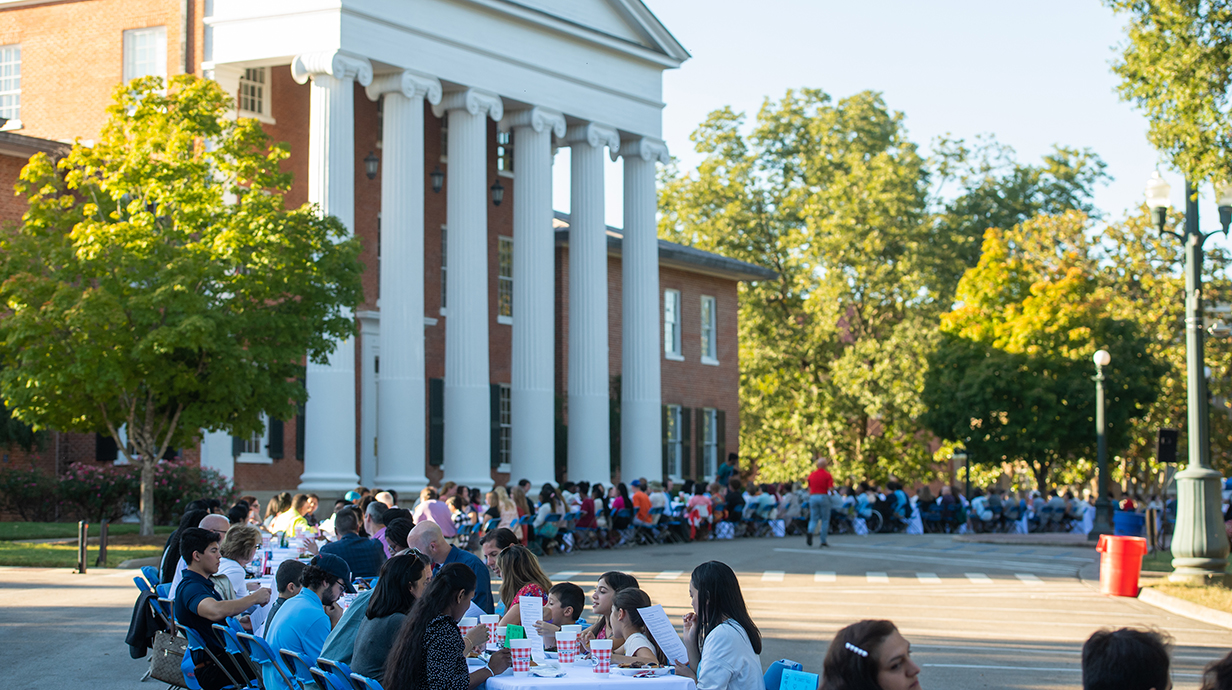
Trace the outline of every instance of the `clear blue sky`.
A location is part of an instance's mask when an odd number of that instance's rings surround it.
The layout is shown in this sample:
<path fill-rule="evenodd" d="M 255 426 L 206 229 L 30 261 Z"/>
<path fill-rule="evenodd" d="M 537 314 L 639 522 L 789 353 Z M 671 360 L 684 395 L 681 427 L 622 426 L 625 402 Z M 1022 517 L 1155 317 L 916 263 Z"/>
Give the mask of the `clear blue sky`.
<path fill-rule="evenodd" d="M 987 132 L 1015 149 L 1020 161 L 1035 162 L 1055 144 L 1093 148 L 1107 163 L 1113 182 L 1097 191 L 1096 205 L 1114 220 L 1142 202 L 1144 185 L 1160 159 L 1145 138 L 1146 119 L 1114 93 L 1116 81 L 1110 70 L 1115 45 L 1123 40 L 1122 20 L 1096 0 L 860 0 L 644 0 L 694 57 L 664 76 L 664 137 L 672 154 L 688 169 L 699 160 L 687 137 L 709 112 L 726 104 L 753 117 L 766 97 L 780 98 L 788 88 L 816 86 L 837 99 L 868 89 L 882 92 L 889 107 L 905 113 L 908 136 L 925 150 L 934 137 L 948 133 L 966 140 Z M 619 163 L 608 166 L 607 218 L 612 225 L 621 225 Z M 556 158 L 556 208 L 568 210 L 568 151 L 563 148 Z M 1217 214 L 1206 189 L 1201 223 L 1208 228 L 1217 226 Z M 1174 207 L 1183 209 L 1181 177 L 1163 169 L 1173 189 Z"/>

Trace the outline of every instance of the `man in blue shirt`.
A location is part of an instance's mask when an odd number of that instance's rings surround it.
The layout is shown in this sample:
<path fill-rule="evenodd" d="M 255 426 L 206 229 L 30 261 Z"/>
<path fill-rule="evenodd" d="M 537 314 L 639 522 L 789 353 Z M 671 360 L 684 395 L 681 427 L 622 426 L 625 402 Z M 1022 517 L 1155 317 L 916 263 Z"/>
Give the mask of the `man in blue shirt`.
<path fill-rule="evenodd" d="M 304 569 L 301 576 L 302 591 L 282 605 L 277 618 L 266 632 L 265 639 L 273 650 L 285 649 L 297 653 L 309 666 L 315 665 L 333 625 L 342 614 L 334 605 L 343 593 L 355 593 L 351 583 L 351 573 L 345 561 L 335 555 L 321 554 L 313 559 Z M 265 690 L 291 690 L 283 681 L 279 672 L 271 665 L 265 665 L 262 670 Z M 311 675 L 296 675 L 301 684 L 315 682 Z M 327 607 L 336 612 L 335 618 L 325 612 Z"/>
<path fill-rule="evenodd" d="M 367 539 L 359 535 L 359 520 L 355 512 L 345 508 L 335 516 L 335 529 L 340 538 L 336 541 L 328 543 L 320 548 L 320 554 L 330 554 L 341 558 L 349 567 L 352 574 L 357 577 L 376 577 L 385 559 L 385 555 L 383 542 Z"/>
<path fill-rule="evenodd" d="M 224 649 L 212 627 L 213 623 L 222 623 L 227 617 L 237 615 L 254 605 L 263 605 L 270 600 L 269 588 L 261 588 L 242 598 L 233 600 L 222 600 L 209 578 L 218 571 L 221 556 L 219 550 L 220 536 L 209 530 L 195 527 L 185 529 L 180 537 L 181 553 L 189 563 L 174 597 L 174 615 L 177 622 L 198 633 L 213 657 L 202 652 L 192 652 L 196 679 L 204 690 L 218 690 L 233 683 L 231 678 L 243 683 L 250 678 L 242 671 L 242 667 Z"/>
<path fill-rule="evenodd" d="M 425 521 L 416 525 L 409 535 L 407 541 L 409 547 L 415 549 L 428 556 L 434 564 L 434 571 L 441 565 L 458 562 L 465 565 L 476 574 L 476 587 L 472 602 L 486 613 L 491 614 L 494 609 L 490 575 L 487 566 L 480 559 L 469 552 L 449 544 L 445 539 L 439 525 L 430 521 Z"/>

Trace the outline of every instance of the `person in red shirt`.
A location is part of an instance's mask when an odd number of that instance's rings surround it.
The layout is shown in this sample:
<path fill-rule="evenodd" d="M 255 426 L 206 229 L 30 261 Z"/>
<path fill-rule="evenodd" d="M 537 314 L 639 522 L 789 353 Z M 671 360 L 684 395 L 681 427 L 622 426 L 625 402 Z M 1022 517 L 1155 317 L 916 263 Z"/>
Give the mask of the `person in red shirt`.
<path fill-rule="evenodd" d="M 828 457 L 819 456 L 815 459 L 816 468 L 808 477 L 809 495 L 809 510 L 810 514 L 806 539 L 807 545 L 812 546 L 815 532 L 820 536 L 820 547 L 828 547 L 827 537 L 830 520 L 831 504 L 830 492 L 833 488 L 834 484 L 832 476 L 826 469 L 829 463 Z"/>

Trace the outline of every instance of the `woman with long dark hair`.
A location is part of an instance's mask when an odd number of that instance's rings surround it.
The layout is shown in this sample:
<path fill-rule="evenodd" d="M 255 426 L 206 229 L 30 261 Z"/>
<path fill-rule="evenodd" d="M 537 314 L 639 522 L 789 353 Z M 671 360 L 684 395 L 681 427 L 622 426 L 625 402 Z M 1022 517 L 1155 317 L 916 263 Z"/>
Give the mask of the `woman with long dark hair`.
<path fill-rule="evenodd" d="M 684 617 L 685 645 L 689 655 L 688 665 L 676 663 L 676 674 L 696 679 L 697 690 L 765 690 L 759 657 L 762 647 L 760 632 L 749 616 L 736 575 L 728 565 L 718 561 L 711 561 L 694 568 L 689 589 L 694 612 Z"/>
<path fill-rule="evenodd" d="M 486 667 L 468 673 L 466 658 L 468 645 L 486 640 L 486 626 L 476 626 L 475 631 L 482 631 L 477 637 L 464 640 L 456 624 L 468 610 L 476 585 L 476 575 L 464 564 L 453 563 L 443 566 L 433 578 L 423 596 L 418 599 L 399 631 L 397 639 L 387 658 L 382 686 L 390 690 L 471 690 L 510 667 L 510 652 L 503 648 L 492 655 Z"/>
<path fill-rule="evenodd" d="M 624 644 L 624 640 L 615 634 L 608 619 L 613 612 L 614 599 L 616 594 L 624 589 L 639 588 L 639 584 L 635 576 L 619 571 L 610 571 L 600 575 L 591 598 L 592 612 L 597 615 L 597 620 L 583 632 L 579 639 L 584 648 L 588 648 L 590 640 L 599 639 L 613 639 L 613 650 Z"/>
<path fill-rule="evenodd" d="M 377 583 L 367 604 L 366 613 L 357 630 L 350 664 L 353 671 L 381 682 L 390 649 L 415 601 L 423 596 L 432 577 L 430 563 L 427 557 L 415 552 L 392 557 L 381 566 Z"/>
<path fill-rule="evenodd" d="M 910 657 L 910 646 L 891 621 L 885 620 L 864 620 L 839 630 L 830 644 L 823 663 L 823 681 L 820 690 L 920 690 L 918 677 L 921 669 Z"/>

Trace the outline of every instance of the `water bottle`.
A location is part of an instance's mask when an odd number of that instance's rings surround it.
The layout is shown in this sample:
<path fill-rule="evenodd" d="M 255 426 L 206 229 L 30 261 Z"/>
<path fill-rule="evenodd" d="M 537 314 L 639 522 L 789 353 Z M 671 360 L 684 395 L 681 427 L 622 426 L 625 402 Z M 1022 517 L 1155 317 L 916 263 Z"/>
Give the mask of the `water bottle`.
<path fill-rule="evenodd" d="M 506 607 L 502 600 L 498 599 L 495 606 L 495 613 L 503 618 L 506 611 Z"/>

